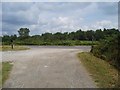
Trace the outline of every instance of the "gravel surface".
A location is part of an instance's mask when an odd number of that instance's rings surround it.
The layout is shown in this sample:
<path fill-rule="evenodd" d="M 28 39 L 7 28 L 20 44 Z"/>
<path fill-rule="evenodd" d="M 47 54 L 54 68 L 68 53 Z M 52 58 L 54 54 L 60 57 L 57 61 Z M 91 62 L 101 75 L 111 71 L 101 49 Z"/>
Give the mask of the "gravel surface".
<path fill-rule="evenodd" d="M 32 48 L 29 50 L 21 51 L 17 51 L 1 52 L 3 57 L 2 58 L 3 61 L 13 61 L 13 63 L 14 65 L 9 78 L 6 82 L 3 87 L 6 88 L 95 88 L 96 86 L 89 74 L 83 66 L 77 56 L 77 53 L 80 52 L 85 51 L 89 51 L 90 49 L 90 47 L 82 47 L 84 46 L 76 47 L 69 47 L 43 46 L 29 46 Z"/>

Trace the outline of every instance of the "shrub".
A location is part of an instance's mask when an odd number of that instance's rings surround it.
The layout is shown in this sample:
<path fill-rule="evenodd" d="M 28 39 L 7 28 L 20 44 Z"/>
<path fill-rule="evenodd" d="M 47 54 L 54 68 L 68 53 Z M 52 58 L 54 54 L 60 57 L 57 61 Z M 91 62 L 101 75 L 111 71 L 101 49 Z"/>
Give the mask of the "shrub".
<path fill-rule="evenodd" d="M 120 46 L 119 42 L 120 38 L 120 34 L 116 35 L 112 35 L 111 37 L 107 37 L 105 40 L 101 40 L 98 45 L 97 45 L 93 47 L 92 46 L 91 52 L 96 56 L 105 60 L 106 60 L 111 64 L 119 69 L 120 69 L 120 60 L 119 62 L 120 58 L 120 55 L 119 50 L 120 52 L 119 44 Z"/>

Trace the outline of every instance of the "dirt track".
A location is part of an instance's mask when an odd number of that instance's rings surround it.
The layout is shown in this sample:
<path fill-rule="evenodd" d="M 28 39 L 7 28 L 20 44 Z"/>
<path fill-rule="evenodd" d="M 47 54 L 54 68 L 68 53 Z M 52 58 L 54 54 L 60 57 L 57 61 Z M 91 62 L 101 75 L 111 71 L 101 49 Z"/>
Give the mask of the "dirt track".
<path fill-rule="evenodd" d="M 3 61 L 13 61 L 14 66 L 12 70 L 9 78 L 6 82 L 3 87 L 8 88 L 95 88 L 96 86 L 95 84 L 84 67 L 83 66 L 80 61 L 77 57 L 77 53 L 80 52 L 85 51 L 89 51 L 90 49 L 90 47 L 31 47 L 31 50 L 22 51 L 12 52 L 2 52 L 3 56 Z"/>

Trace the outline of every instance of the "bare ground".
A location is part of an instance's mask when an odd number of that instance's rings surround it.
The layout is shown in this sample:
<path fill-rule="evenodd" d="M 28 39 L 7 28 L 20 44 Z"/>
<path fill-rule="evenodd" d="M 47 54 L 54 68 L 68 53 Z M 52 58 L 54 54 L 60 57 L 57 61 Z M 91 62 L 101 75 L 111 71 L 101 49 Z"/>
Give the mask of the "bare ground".
<path fill-rule="evenodd" d="M 96 86 L 94 82 L 91 78 L 89 74 L 83 66 L 77 56 L 77 53 L 80 52 L 85 51 L 89 51 L 90 49 L 90 47 L 49 47 L 39 47 L 35 46 L 37 47 L 31 47 L 31 50 L 22 51 L 2 52 L 2 60 L 5 61 L 13 61 L 13 63 L 14 65 L 9 78 L 6 82 L 3 87 L 6 88 L 95 88 Z"/>

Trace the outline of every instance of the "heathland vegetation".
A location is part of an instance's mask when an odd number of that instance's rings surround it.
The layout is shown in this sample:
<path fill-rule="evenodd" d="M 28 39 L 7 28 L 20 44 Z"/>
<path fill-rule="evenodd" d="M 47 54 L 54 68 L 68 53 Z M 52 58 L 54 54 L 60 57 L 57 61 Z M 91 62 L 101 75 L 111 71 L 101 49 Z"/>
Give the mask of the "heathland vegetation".
<path fill-rule="evenodd" d="M 67 32 L 61 33 L 62 32 L 51 33 L 47 32 L 40 35 L 36 35 L 30 36 L 29 34 L 30 30 L 27 28 L 20 28 L 19 32 L 18 30 L 19 36 L 15 35 L 4 35 L 2 38 L 2 44 L 5 45 L 10 45 L 12 40 L 13 45 L 14 44 L 19 45 L 66 45 L 70 46 L 75 45 L 91 45 L 95 44 L 94 45 L 98 44 L 98 41 L 102 39 L 106 39 L 104 38 L 114 35 L 112 34 L 117 34 L 119 32 L 118 29 L 105 29 L 103 30 L 99 29 L 95 31 L 91 30 L 85 31 L 83 31 L 80 29 L 75 32 L 69 32 L 71 33 Z"/>
<path fill-rule="evenodd" d="M 106 39 L 100 40 L 98 44 L 99 45 L 94 46 L 91 51 L 93 54 L 94 55 L 102 59 L 107 61 L 114 66 L 119 69 L 120 69 L 120 31 L 118 34 L 114 34 L 110 37 L 106 37 Z"/>

